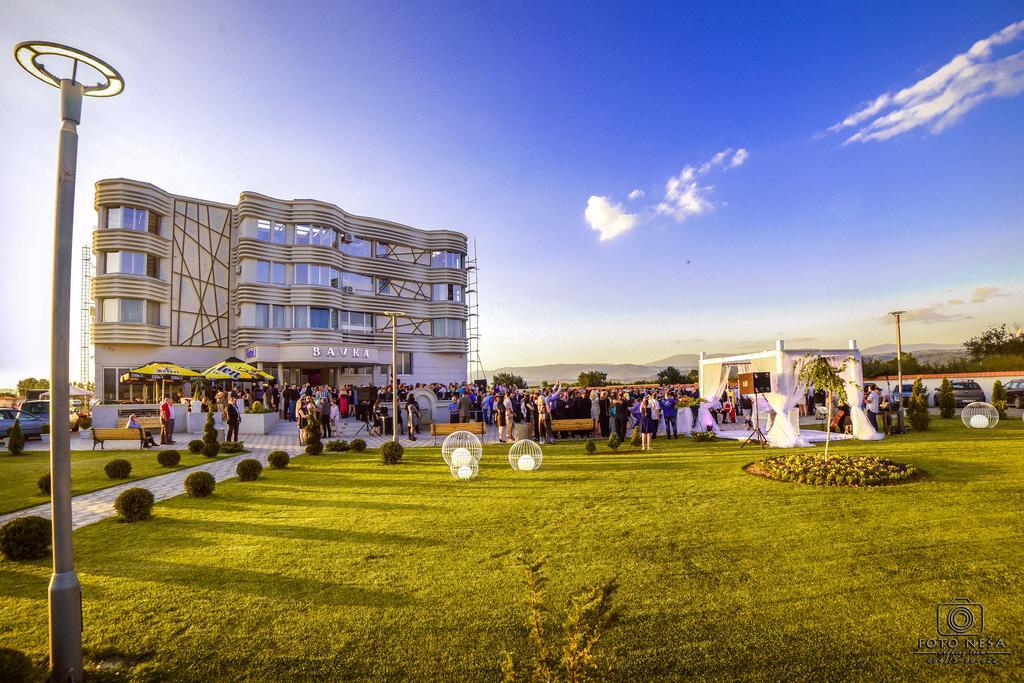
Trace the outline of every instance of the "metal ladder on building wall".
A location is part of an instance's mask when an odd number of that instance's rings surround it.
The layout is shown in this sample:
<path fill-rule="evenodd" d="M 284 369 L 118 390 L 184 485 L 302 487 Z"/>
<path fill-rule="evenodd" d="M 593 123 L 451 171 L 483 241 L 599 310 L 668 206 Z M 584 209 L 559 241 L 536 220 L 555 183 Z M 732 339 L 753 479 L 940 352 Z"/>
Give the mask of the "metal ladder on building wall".
<path fill-rule="evenodd" d="M 467 341 L 468 345 L 467 366 L 467 377 L 470 382 L 479 379 L 486 379 L 485 373 L 480 356 L 479 307 L 479 295 L 478 272 L 479 268 L 475 238 L 473 238 L 472 249 L 472 255 L 468 255 L 465 263 L 467 274 L 467 286 L 465 294 L 468 315 L 467 320 Z"/>

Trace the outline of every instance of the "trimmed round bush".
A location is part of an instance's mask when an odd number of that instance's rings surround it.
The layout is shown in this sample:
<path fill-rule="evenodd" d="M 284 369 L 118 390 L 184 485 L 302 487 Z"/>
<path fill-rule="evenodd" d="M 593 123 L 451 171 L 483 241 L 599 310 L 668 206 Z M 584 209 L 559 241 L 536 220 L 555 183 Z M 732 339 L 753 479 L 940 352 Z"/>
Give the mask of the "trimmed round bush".
<path fill-rule="evenodd" d="M 362 452 L 366 450 L 367 446 L 366 441 L 360 438 L 351 440 L 350 446 L 351 450 L 357 452 Z"/>
<path fill-rule="evenodd" d="M 804 484 L 835 486 L 877 486 L 901 483 L 914 479 L 920 474 L 913 466 L 875 457 L 826 457 L 819 453 L 800 453 L 792 455 L 769 458 L 754 463 L 747 468 L 750 473 L 781 481 Z"/>
<path fill-rule="evenodd" d="M 194 439 L 188 442 L 188 448 L 189 452 L 193 454 L 197 454 L 201 452 L 203 447 L 203 442 L 198 439 Z"/>
<path fill-rule="evenodd" d="M 131 463 L 126 460 L 120 459 L 113 459 L 105 465 L 104 470 L 107 476 L 112 479 L 125 479 L 130 476 L 132 468 Z"/>
<path fill-rule="evenodd" d="M 133 487 L 119 494 L 114 503 L 114 507 L 124 521 L 130 523 L 150 519 L 152 515 L 152 509 L 155 502 L 154 496 L 149 490 L 139 487 Z"/>
<path fill-rule="evenodd" d="M 37 482 L 37 486 L 42 494 L 48 496 L 51 494 L 51 476 L 48 472 L 39 478 Z"/>
<path fill-rule="evenodd" d="M 305 453 L 311 455 L 318 455 L 322 453 L 324 449 L 324 447 L 322 443 L 318 441 L 307 443 L 305 449 Z"/>
<path fill-rule="evenodd" d="M 236 473 L 241 481 L 254 481 L 259 477 L 263 469 L 262 465 L 257 459 L 241 459 L 236 468 Z"/>
<path fill-rule="evenodd" d="M 244 442 L 237 441 L 229 442 L 226 441 L 219 444 L 219 453 L 226 454 L 235 454 L 243 452 L 245 450 L 245 446 Z"/>
<path fill-rule="evenodd" d="M 288 453 L 284 451 L 277 450 L 272 452 L 268 455 L 268 465 L 274 469 L 283 469 L 287 467 L 290 461 L 290 457 Z"/>
<path fill-rule="evenodd" d="M 399 463 L 404 453 L 404 448 L 399 442 L 389 441 L 381 445 L 380 449 L 382 460 L 385 465 L 393 465 Z"/>
<path fill-rule="evenodd" d="M 38 559 L 47 556 L 51 542 L 51 521 L 39 516 L 27 516 L 11 520 L 0 529 L 0 553 L 7 559 L 16 561 Z"/>
<path fill-rule="evenodd" d="M 179 465 L 181 458 L 181 454 L 176 450 L 157 451 L 157 460 L 160 465 L 166 467 L 173 467 Z"/>
<path fill-rule="evenodd" d="M 0 648 L 0 681 L 12 683 L 25 683 L 34 679 L 34 668 L 31 659 L 23 653 L 17 650 L 9 648 Z"/>
<path fill-rule="evenodd" d="M 201 451 L 203 455 L 209 458 L 216 457 L 220 451 L 220 444 L 216 441 L 209 442 L 201 442 L 202 446 Z"/>
<path fill-rule="evenodd" d="M 339 452 L 348 451 L 350 447 L 349 443 L 345 440 L 332 440 L 327 442 L 325 449 L 330 452 Z"/>
<path fill-rule="evenodd" d="M 190 474 L 184 481 L 184 487 L 187 493 L 190 497 L 199 498 L 210 496 L 215 488 L 216 481 L 211 473 L 204 471 L 198 471 Z"/>

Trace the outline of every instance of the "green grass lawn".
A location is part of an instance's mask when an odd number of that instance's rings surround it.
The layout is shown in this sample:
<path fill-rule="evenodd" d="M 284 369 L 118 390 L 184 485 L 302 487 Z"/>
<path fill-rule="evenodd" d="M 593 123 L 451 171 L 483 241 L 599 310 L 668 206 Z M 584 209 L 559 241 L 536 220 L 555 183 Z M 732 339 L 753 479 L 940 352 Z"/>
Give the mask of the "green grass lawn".
<path fill-rule="evenodd" d="M 548 603 L 558 610 L 572 594 L 617 575 L 622 618 L 601 641 L 601 650 L 616 653 L 612 678 L 623 680 L 711 679 L 818 680 L 961 679 L 981 674 L 994 679 L 1019 680 L 1024 668 L 1024 435 L 1020 420 L 1002 423 L 995 431 L 968 431 L 957 422 L 933 420 L 934 431 L 872 443 L 834 443 L 835 453 L 869 453 L 911 463 L 927 472 L 927 479 L 912 484 L 857 490 L 780 483 L 748 475 L 740 469 L 761 454 L 732 442 L 705 444 L 657 439 L 654 453 L 585 455 L 582 441 L 546 448 L 543 469 L 534 473 L 512 473 L 501 447 L 488 445 L 478 480 L 454 482 L 435 448 L 407 450 L 402 466 L 379 466 L 376 452 L 302 456 L 286 471 L 267 470 L 257 483 L 224 482 L 210 499 L 178 498 L 157 504 L 153 521 L 129 525 L 110 520 L 76 531 L 76 559 L 84 591 L 84 641 L 91 660 L 118 659 L 137 677 L 186 681 L 395 680 L 499 680 L 503 649 L 524 662 L 531 650 L 525 624 L 525 572 L 514 558 L 523 551 L 546 559 Z M 1013 654 L 987 669 L 936 665 L 913 653 L 920 638 L 936 637 L 936 604 L 964 596 L 984 604 L 986 635 L 1002 638 Z M 48 561 L 0 564 L 0 647 L 16 647 L 42 663 L 46 657 Z"/>
<path fill-rule="evenodd" d="M 210 460 L 201 454 L 190 454 L 186 445 L 179 449 L 181 461 L 177 468 L 165 468 L 158 464 L 155 450 L 72 451 L 72 493 L 76 495 L 175 470 L 204 463 Z M 48 452 L 27 451 L 15 457 L 6 451 L 0 451 L 0 514 L 48 502 L 50 496 L 42 495 L 37 486 L 38 478 L 50 471 Z M 132 465 L 131 477 L 125 480 L 108 478 L 104 471 L 104 465 L 116 458 L 128 460 Z"/>

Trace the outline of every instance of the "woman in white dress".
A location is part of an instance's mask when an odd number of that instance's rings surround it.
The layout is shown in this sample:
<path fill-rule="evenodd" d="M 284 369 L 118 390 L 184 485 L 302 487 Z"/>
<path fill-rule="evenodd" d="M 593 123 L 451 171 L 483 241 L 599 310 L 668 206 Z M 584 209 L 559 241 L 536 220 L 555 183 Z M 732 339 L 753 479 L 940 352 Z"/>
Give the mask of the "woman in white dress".
<path fill-rule="evenodd" d="M 596 432 L 599 428 L 600 406 L 599 394 L 597 390 L 591 390 L 589 397 L 591 404 L 591 417 L 594 422 Z"/>

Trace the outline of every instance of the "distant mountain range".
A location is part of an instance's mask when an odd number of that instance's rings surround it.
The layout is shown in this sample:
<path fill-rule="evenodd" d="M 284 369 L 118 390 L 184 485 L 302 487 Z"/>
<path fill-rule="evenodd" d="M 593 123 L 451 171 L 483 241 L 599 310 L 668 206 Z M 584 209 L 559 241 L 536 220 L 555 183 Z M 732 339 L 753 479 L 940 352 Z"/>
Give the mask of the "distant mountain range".
<path fill-rule="evenodd" d="M 638 364 L 620 363 L 564 363 L 528 366 L 508 366 L 486 371 L 489 379 L 496 373 L 513 373 L 521 376 L 530 384 L 546 381 L 553 383 L 575 381 L 581 372 L 594 371 L 605 372 L 610 380 L 627 381 L 653 380 L 664 367 L 672 366 L 684 372 L 698 368 L 700 357 L 696 354 L 677 354 L 663 359 Z M 940 361 L 966 353 L 961 345 L 923 343 L 903 345 L 903 351 L 913 353 L 919 360 Z M 862 355 L 884 360 L 895 356 L 895 344 L 883 344 L 862 349 Z"/>

